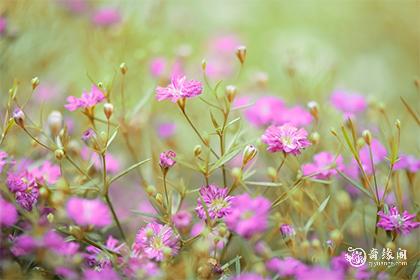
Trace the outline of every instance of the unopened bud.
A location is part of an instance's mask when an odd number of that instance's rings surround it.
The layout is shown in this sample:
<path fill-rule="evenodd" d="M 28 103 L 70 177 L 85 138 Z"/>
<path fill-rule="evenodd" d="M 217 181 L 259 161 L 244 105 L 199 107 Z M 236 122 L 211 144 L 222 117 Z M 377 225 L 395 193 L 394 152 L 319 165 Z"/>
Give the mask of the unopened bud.
<path fill-rule="evenodd" d="M 243 153 L 242 162 L 242 166 L 246 166 L 248 162 L 249 162 L 253 159 L 254 159 L 257 153 L 257 149 L 252 145 L 247 145 L 244 150 Z"/>
<path fill-rule="evenodd" d="M 163 199 L 162 194 L 158 193 L 157 193 L 155 197 L 155 198 L 158 203 L 162 205 L 163 203 Z"/>
<path fill-rule="evenodd" d="M 277 174 L 276 169 L 273 167 L 268 167 L 267 170 L 267 175 L 270 179 L 274 181 L 275 179 L 276 181 Z"/>
<path fill-rule="evenodd" d="M 236 55 L 242 65 L 245 62 L 246 58 L 246 56 L 247 50 L 245 46 L 239 46 L 236 51 Z"/>
<path fill-rule="evenodd" d="M 227 85 L 225 91 L 226 89 L 226 94 L 227 98 L 230 103 L 235 99 L 237 92 L 237 88 L 233 85 Z"/>
<path fill-rule="evenodd" d="M 350 210 L 352 205 L 352 202 L 348 192 L 341 190 L 339 191 L 338 191 L 336 195 L 336 199 L 338 203 L 339 208 L 342 210 Z"/>
<path fill-rule="evenodd" d="M 207 63 L 207 62 L 204 58 L 201 63 L 201 67 L 204 73 L 206 71 Z"/>
<path fill-rule="evenodd" d="M 50 213 L 47 215 L 47 221 L 48 219 L 49 223 L 53 223 L 54 221 L 54 214 Z"/>
<path fill-rule="evenodd" d="M 334 230 L 330 233 L 330 237 L 333 242 L 337 245 L 341 244 L 341 243 L 343 239 L 343 235 L 341 231 L 337 229 Z"/>
<path fill-rule="evenodd" d="M 401 123 L 399 119 L 398 118 L 395 122 L 396 127 L 399 129 L 401 128 Z"/>
<path fill-rule="evenodd" d="M 335 128 L 331 128 L 330 131 L 333 135 L 337 137 L 338 136 L 337 132 Z"/>
<path fill-rule="evenodd" d="M 61 129 L 63 125 L 63 117 L 60 111 L 52 111 L 49 115 L 47 120 L 48 126 L 52 135 L 55 136 L 58 134 Z"/>
<path fill-rule="evenodd" d="M 38 77 L 34 77 L 31 81 L 33 91 L 35 89 L 36 89 L 40 82 L 39 78 Z"/>
<path fill-rule="evenodd" d="M 41 187 L 40 189 L 39 187 L 39 192 L 40 196 L 44 199 L 48 199 L 50 191 L 49 193 L 49 190 L 45 187 Z"/>
<path fill-rule="evenodd" d="M 157 191 L 156 192 L 156 188 L 152 185 L 148 185 L 146 188 L 146 191 L 149 196 L 155 196 Z"/>
<path fill-rule="evenodd" d="M 319 143 L 320 139 L 320 134 L 318 132 L 314 132 L 310 134 L 309 138 L 312 143 L 312 144 L 317 145 Z"/>
<path fill-rule="evenodd" d="M 110 103 L 105 103 L 104 106 L 104 113 L 107 119 L 109 120 L 113 113 L 114 108 L 112 104 Z"/>
<path fill-rule="evenodd" d="M 64 158 L 65 154 L 63 150 L 61 149 L 56 149 L 54 153 L 56 159 L 58 160 L 62 160 Z"/>
<path fill-rule="evenodd" d="M 194 148 L 193 153 L 194 151 L 194 156 L 197 157 L 199 157 L 200 156 L 202 152 L 202 148 L 201 145 L 196 145 Z"/>
<path fill-rule="evenodd" d="M 256 81 L 257 83 L 260 87 L 265 88 L 267 85 L 268 81 L 268 77 L 267 73 L 263 72 L 258 72 L 256 75 Z"/>
<path fill-rule="evenodd" d="M 238 181 L 242 179 L 242 170 L 240 168 L 236 167 L 234 168 L 233 168 L 231 173 L 235 180 Z"/>
<path fill-rule="evenodd" d="M 20 126 L 20 127 L 24 127 L 25 115 L 23 111 L 20 109 L 18 108 L 14 110 L 13 114 L 13 118 L 16 124 Z"/>
<path fill-rule="evenodd" d="M 362 132 L 362 136 L 364 140 L 367 145 L 371 145 L 372 137 L 372 136 L 369 130 L 365 130 Z"/>
<path fill-rule="evenodd" d="M 321 245 L 321 243 L 319 239 L 313 239 L 311 243 L 312 247 L 316 249 L 319 249 Z"/>
<path fill-rule="evenodd" d="M 126 65 L 126 63 L 121 63 L 120 66 L 120 70 L 123 75 L 125 75 L 127 73 L 128 69 Z"/>
<path fill-rule="evenodd" d="M 318 103 L 314 101 L 310 101 L 307 105 L 308 108 L 312 116 L 316 119 L 318 119 L 319 107 Z"/>

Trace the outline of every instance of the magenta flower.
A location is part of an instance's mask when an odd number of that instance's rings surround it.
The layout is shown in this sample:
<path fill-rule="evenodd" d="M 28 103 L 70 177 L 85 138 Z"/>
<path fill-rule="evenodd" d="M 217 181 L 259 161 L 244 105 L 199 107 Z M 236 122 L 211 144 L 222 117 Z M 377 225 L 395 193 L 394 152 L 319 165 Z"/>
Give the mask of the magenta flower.
<path fill-rule="evenodd" d="M 136 236 L 135 242 L 133 246 L 134 250 L 138 251 L 145 254 L 149 258 L 158 261 L 162 261 L 165 257 L 165 255 L 169 255 L 176 256 L 180 248 L 180 243 L 179 236 L 175 234 L 171 227 L 167 225 L 163 225 L 156 222 L 153 222 L 146 225 L 146 226 L 139 230 Z"/>
<path fill-rule="evenodd" d="M 384 213 L 383 211 L 379 211 L 377 215 L 381 218 L 377 224 L 378 227 L 382 228 L 387 231 L 394 231 L 399 234 L 404 234 L 404 235 L 408 234 L 413 230 L 420 226 L 420 223 L 415 221 L 416 215 L 414 214 L 410 214 L 405 210 L 401 215 L 398 210 L 395 206 L 390 208 L 388 213 Z"/>
<path fill-rule="evenodd" d="M 12 240 L 13 244 L 10 250 L 11 250 L 12 254 L 16 256 L 24 256 L 29 254 L 35 250 L 36 250 L 37 246 L 38 246 L 37 241 L 32 237 L 28 235 L 24 234 L 22 234 Z"/>
<path fill-rule="evenodd" d="M 81 97 L 77 98 L 73 96 L 69 96 L 67 99 L 68 104 L 64 106 L 67 110 L 72 111 L 74 111 L 80 108 L 85 109 L 89 109 L 93 107 L 104 100 L 105 96 L 97 86 L 93 85 L 90 92 L 83 92 Z"/>
<path fill-rule="evenodd" d="M 360 113 L 366 110 L 367 106 L 367 102 L 364 96 L 356 93 L 348 92 L 337 90 L 332 93 L 331 100 L 332 105 L 338 110 L 345 114 L 346 117 L 350 117 L 355 114 Z"/>
<path fill-rule="evenodd" d="M 172 122 L 167 122 L 163 123 L 160 123 L 157 128 L 157 132 L 159 137 L 163 139 L 165 139 L 169 138 L 175 134 L 176 128 L 176 124 Z"/>
<path fill-rule="evenodd" d="M 406 170 L 412 173 L 415 173 L 420 170 L 420 160 L 415 157 L 416 156 L 408 155 L 401 155 L 400 157 L 399 155 L 399 160 L 395 163 L 394 168 L 394 170 Z"/>
<path fill-rule="evenodd" d="M 289 108 L 285 108 L 282 110 L 276 111 L 273 115 L 273 124 L 278 125 L 282 125 L 287 123 L 294 126 L 304 126 L 308 125 L 312 122 L 313 118 L 311 114 L 301 106 L 296 106 Z"/>
<path fill-rule="evenodd" d="M 96 170 L 102 170 L 102 161 L 100 157 L 97 153 L 92 151 L 88 148 L 87 147 L 83 147 L 80 152 L 80 154 L 83 159 L 91 162 Z M 108 152 L 105 156 L 106 166 L 106 171 L 109 173 L 115 173 L 119 171 L 121 167 L 120 161 L 113 155 L 112 154 Z"/>
<path fill-rule="evenodd" d="M 268 127 L 264 134 L 261 138 L 264 143 L 268 145 L 267 151 L 272 152 L 279 152 L 290 153 L 294 155 L 297 155 L 301 153 L 301 150 L 311 145 L 310 141 L 307 138 L 307 133 L 305 129 L 301 128 L 299 129 L 295 127 L 288 124 L 285 124 L 281 126 L 272 126 Z"/>
<path fill-rule="evenodd" d="M 16 209 L 14 205 L 5 200 L 0 196 L 0 225 L 8 227 L 13 225 L 17 222 L 18 218 L 18 214 Z"/>
<path fill-rule="evenodd" d="M 121 15 L 119 11 L 117 9 L 108 7 L 106 8 L 102 8 L 96 11 L 95 12 L 92 16 L 92 21 L 95 25 L 104 27 L 108 27 L 117 24 L 122 21 L 121 20 Z"/>
<path fill-rule="evenodd" d="M 42 165 L 35 168 L 34 168 L 30 171 L 35 178 L 40 182 L 46 182 L 50 184 L 54 184 L 57 182 L 61 175 L 60 167 L 57 165 L 53 164 L 49 161 L 47 159 Z"/>
<path fill-rule="evenodd" d="M 301 271 L 306 269 L 306 265 L 298 260 L 294 258 L 290 257 L 283 258 L 285 259 L 274 258 L 266 262 L 266 266 L 268 270 L 277 274 L 281 277 L 289 277 L 296 276 Z"/>
<path fill-rule="evenodd" d="M 202 92 L 202 85 L 199 81 L 191 80 L 186 80 L 186 76 L 173 76 L 170 84 L 166 87 L 156 87 L 156 97 L 158 101 L 161 101 L 167 99 L 171 100 L 174 103 L 178 101 L 179 99 L 188 98 L 194 97 L 200 95 Z"/>
<path fill-rule="evenodd" d="M 90 269 L 84 270 L 83 277 L 84 280 L 105 280 L 103 279 L 110 280 L 121 280 L 121 279 L 116 271 L 111 267 L 108 267 L 104 269 L 100 271 L 99 271 L 92 269 Z"/>
<path fill-rule="evenodd" d="M 10 191 L 14 193 L 16 201 L 19 205 L 28 211 L 32 211 L 33 205 L 35 205 L 39 197 L 39 192 L 38 185 L 33 175 L 27 171 L 19 173 L 15 173 L 9 172 L 6 183 Z"/>
<path fill-rule="evenodd" d="M 181 210 L 176 213 L 176 214 L 172 216 L 172 221 L 176 228 L 180 229 L 184 229 L 189 227 L 191 223 L 192 219 L 192 214 L 189 212 L 185 210 Z"/>
<path fill-rule="evenodd" d="M 303 280 L 321 279 L 326 280 L 338 280 L 345 279 L 345 275 L 342 271 L 330 270 L 330 269 L 319 266 L 316 266 L 312 267 L 306 267 L 306 269 L 301 269 L 296 276 L 296 279 Z"/>
<path fill-rule="evenodd" d="M 95 268 L 99 270 L 101 270 L 107 267 L 112 268 L 112 263 L 111 259 L 109 259 L 107 255 L 102 254 L 102 250 L 94 246 L 89 246 L 85 248 L 87 252 L 85 255 L 85 257 L 89 266 Z M 106 249 L 115 253 L 121 253 L 121 249 L 125 247 L 125 243 L 119 243 L 119 241 L 112 236 L 110 235 L 107 240 L 105 246 Z"/>
<path fill-rule="evenodd" d="M 274 116 L 284 110 L 285 106 L 283 100 L 280 99 L 274 96 L 265 96 L 260 98 L 256 101 L 254 105 L 245 111 L 245 116 L 249 122 L 257 127 L 263 126 L 267 125 L 272 124 Z"/>
<path fill-rule="evenodd" d="M 314 156 L 314 162 L 312 163 L 302 165 L 302 169 L 304 176 L 310 176 L 319 179 L 328 179 L 332 176 L 336 175 L 337 173 L 336 169 L 343 171 L 345 167 L 343 163 L 343 159 L 341 155 L 336 157 L 332 154 L 328 152 L 320 152 Z"/>
<path fill-rule="evenodd" d="M 288 238 L 292 237 L 296 235 L 296 232 L 292 225 L 286 224 L 282 224 L 280 227 L 280 232 L 283 237 L 284 238 Z"/>
<path fill-rule="evenodd" d="M 73 197 L 68 200 L 66 208 L 68 216 L 73 219 L 76 224 L 83 226 L 87 226 L 91 225 L 99 227 L 103 227 L 111 225 L 112 221 L 110 213 L 105 203 L 98 199 L 91 200 Z"/>
<path fill-rule="evenodd" d="M 254 198 L 251 197 L 247 193 L 234 197 L 232 201 L 232 212 L 224 218 L 229 229 L 246 238 L 249 238 L 258 233 L 262 233 L 267 229 L 268 225 L 268 219 L 269 211 L 271 204 L 267 199 L 261 196 Z"/>
<path fill-rule="evenodd" d="M 233 280 L 268 280 L 268 278 L 266 278 L 258 274 L 254 273 L 242 273 L 239 275 L 228 279 Z"/>
<path fill-rule="evenodd" d="M 170 150 L 163 152 L 160 155 L 160 159 L 159 164 L 163 169 L 167 169 L 171 167 L 176 163 L 175 159 L 176 155 L 176 153 Z"/>
<path fill-rule="evenodd" d="M 195 209 L 200 219 L 204 220 L 207 219 L 205 209 L 202 204 L 201 198 L 206 205 L 209 217 L 213 220 L 219 218 L 221 218 L 230 214 L 232 210 L 231 207 L 233 197 L 228 195 L 228 188 L 221 188 L 215 185 L 208 185 L 201 188 L 199 192 L 201 197 L 197 199 L 197 206 Z"/>

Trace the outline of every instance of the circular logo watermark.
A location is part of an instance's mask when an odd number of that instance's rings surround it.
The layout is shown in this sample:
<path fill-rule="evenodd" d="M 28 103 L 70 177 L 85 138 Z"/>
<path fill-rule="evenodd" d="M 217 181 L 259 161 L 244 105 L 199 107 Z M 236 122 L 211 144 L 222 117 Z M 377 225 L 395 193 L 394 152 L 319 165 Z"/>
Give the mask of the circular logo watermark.
<path fill-rule="evenodd" d="M 345 259 L 349 262 L 351 266 L 355 267 L 359 267 L 364 265 L 365 264 L 367 259 L 367 255 L 364 249 L 360 248 L 354 248 L 350 247 L 346 250 L 349 252 L 345 254 Z"/>

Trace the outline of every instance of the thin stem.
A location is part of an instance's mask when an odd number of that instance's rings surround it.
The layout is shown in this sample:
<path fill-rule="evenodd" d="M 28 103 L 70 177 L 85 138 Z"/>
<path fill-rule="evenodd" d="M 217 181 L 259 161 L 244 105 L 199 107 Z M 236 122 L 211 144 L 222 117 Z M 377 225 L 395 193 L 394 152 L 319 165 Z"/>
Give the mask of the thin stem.
<path fill-rule="evenodd" d="M 121 88 L 121 96 L 122 110 L 124 121 L 125 119 L 126 115 L 126 111 L 125 94 L 125 86 L 124 88 L 125 80 L 125 74 L 122 75 Z"/>
<path fill-rule="evenodd" d="M 380 206 L 377 207 L 376 218 L 375 224 L 374 227 L 375 225 L 375 230 L 373 242 L 373 248 L 377 247 L 376 246 L 377 241 L 378 229 L 377 223 L 379 222 L 379 215 L 377 214 L 380 210 Z"/>
<path fill-rule="evenodd" d="M 379 206 L 380 199 L 379 198 L 378 188 L 377 184 L 375 168 L 374 164 L 373 157 L 372 149 L 370 144 L 368 144 L 370 159 L 373 175 L 374 179 L 375 193 L 376 193 L 377 205 Z"/>
<path fill-rule="evenodd" d="M 203 144 L 210 149 L 210 150 L 214 156 L 218 159 L 219 159 L 219 157 L 216 152 L 212 149 L 207 141 L 202 137 L 200 133 L 194 125 L 191 120 L 188 116 L 185 111 L 185 108 L 183 108 L 180 106 L 179 106 L 182 113 L 186 119 L 187 121 L 193 129 L 196 134 L 200 139 Z"/>
<path fill-rule="evenodd" d="M 106 202 L 108 206 L 111 211 L 113 218 L 116 224 L 123 239 L 126 243 L 126 237 L 123 230 L 118 218 L 112 204 L 108 195 L 107 193 L 104 197 L 105 197 Z"/>
<path fill-rule="evenodd" d="M 167 170 L 163 170 L 162 168 L 163 177 L 163 181 L 165 196 L 167 208 L 168 214 L 171 212 L 169 203 L 169 199 L 168 195 L 167 186 L 166 178 Z"/>
<path fill-rule="evenodd" d="M 287 155 L 286 153 L 282 154 L 284 155 L 283 159 L 279 165 L 276 170 L 276 182 L 278 178 L 278 176 L 283 166 L 286 161 Z"/>
<path fill-rule="evenodd" d="M 222 158 L 225 152 L 224 136 L 221 132 L 221 134 L 219 134 L 220 144 L 221 156 Z M 223 164 L 221 167 L 222 171 L 223 181 L 224 188 L 225 187 L 227 186 L 227 182 L 226 173 L 225 165 Z"/>
<path fill-rule="evenodd" d="M 37 139 L 23 126 L 22 125 L 22 129 L 28 134 L 31 139 L 32 139 L 37 143 L 46 149 L 52 152 L 54 151 L 54 150 L 41 142 Z"/>

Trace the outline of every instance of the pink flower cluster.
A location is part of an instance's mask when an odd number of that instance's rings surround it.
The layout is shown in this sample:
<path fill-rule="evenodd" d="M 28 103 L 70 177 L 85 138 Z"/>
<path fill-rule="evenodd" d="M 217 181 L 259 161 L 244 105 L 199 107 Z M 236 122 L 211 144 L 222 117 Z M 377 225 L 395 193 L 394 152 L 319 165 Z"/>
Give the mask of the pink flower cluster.
<path fill-rule="evenodd" d="M 399 212 L 397 207 L 394 206 L 389 209 L 389 213 L 385 213 L 384 211 L 380 211 L 377 213 L 380 218 L 379 222 L 377 224 L 378 227 L 382 228 L 387 231 L 394 231 L 399 234 L 409 234 L 413 230 L 420 226 L 420 222 L 412 221 L 416 218 L 416 214 L 409 214 L 406 210 L 401 213 Z"/>
<path fill-rule="evenodd" d="M 173 76 L 170 84 L 166 87 L 156 87 L 156 97 L 158 101 L 161 101 L 167 99 L 174 103 L 180 99 L 189 98 L 197 96 L 201 94 L 203 89 L 202 85 L 199 81 L 191 80 L 187 80 L 185 76 Z"/>
<path fill-rule="evenodd" d="M 103 93 L 97 86 L 93 85 L 90 92 L 83 92 L 81 97 L 77 98 L 73 96 L 69 96 L 67 99 L 68 103 L 64 106 L 67 110 L 72 111 L 74 111 L 80 108 L 84 109 L 88 109 L 93 107 L 104 100 L 105 99 L 105 95 Z"/>
<path fill-rule="evenodd" d="M 289 154 L 297 155 L 301 153 L 301 150 L 311 145 L 310 141 L 307 138 L 307 133 L 305 129 L 301 128 L 299 129 L 289 124 L 286 124 L 281 126 L 272 126 L 268 127 L 264 134 L 261 138 L 264 143 L 268 145 L 267 150 L 272 153 L 277 152 L 283 152 Z"/>
<path fill-rule="evenodd" d="M 343 159 L 341 155 L 335 156 L 328 152 L 320 152 L 314 156 L 314 162 L 302 165 L 303 175 L 313 177 L 319 179 L 328 179 L 333 176 L 337 174 L 336 169 L 342 172 L 345 167 L 343 163 Z"/>
<path fill-rule="evenodd" d="M 231 207 L 233 197 L 228 195 L 228 188 L 221 188 L 215 185 L 209 185 L 203 187 L 199 190 L 200 196 L 197 200 L 197 205 L 198 205 L 195 209 L 199 218 L 205 220 L 206 218 L 206 211 L 202 203 L 203 201 L 206 206 L 207 213 L 212 220 L 224 217 L 230 214 L 232 210 Z"/>
<path fill-rule="evenodd" d="M 80 198 L 76 197 L 73 197 L 68 200 L 66 208 L 68 216 L 73 219 L 75 223 L 81 226 L 91 226 L 103 227 L 108 226 L 112 224 L 112 220 L 110 212 L 106 204 L 99 199 L 92 199 L 94 200 Z"/>

